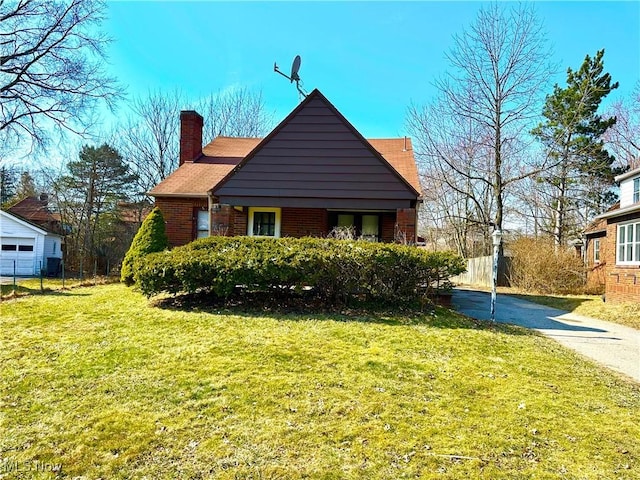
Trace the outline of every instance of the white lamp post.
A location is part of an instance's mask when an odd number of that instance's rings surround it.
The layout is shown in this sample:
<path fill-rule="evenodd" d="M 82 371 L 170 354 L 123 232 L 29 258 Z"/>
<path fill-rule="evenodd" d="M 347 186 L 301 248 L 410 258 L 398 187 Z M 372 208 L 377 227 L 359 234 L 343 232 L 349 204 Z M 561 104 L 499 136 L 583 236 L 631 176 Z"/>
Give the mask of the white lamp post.
<path fill-rule="evenodd" d="M 496 292 L 498 277 L 498 266 L 499 248 L 501 243 L 502 237 L 502 231 L 498 228 L 492 233 L 493 253 L 492 285 L 491 300 L 491 321 L 495 321 L 495 314 Z"/>

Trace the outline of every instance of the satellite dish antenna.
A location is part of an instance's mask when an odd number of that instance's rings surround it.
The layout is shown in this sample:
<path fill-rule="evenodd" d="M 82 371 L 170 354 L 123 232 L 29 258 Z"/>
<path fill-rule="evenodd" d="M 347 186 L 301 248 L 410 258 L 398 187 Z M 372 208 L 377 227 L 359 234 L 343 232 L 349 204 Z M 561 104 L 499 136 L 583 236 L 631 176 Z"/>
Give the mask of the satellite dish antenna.
<path fill-rule="evenodd" d="M 292 63 L 291 72 L 290 76 L 288 76 L 280 70 L 276 63 L 274 63 L 274 71 L 279 74 L 290 80 L 290 84 L 295 81 L 297 90 L 298 90 L 299 94 L 306 98 L 307 94 L 305 93 L 300 85 L 301 81 L 299 74 L 299 71 L 301 63 L 301 59 L 300 55 L 296 55 Z"/>
<path fill-rule="evenodd" d="M 296 56 L 293 61 L 292 66 L 290 78 L 292 83 L 294 80 L 299 83 L 300 79 L 298 73 L 301 63 L 301 59 L 300 55 L 296 55 Z"/>

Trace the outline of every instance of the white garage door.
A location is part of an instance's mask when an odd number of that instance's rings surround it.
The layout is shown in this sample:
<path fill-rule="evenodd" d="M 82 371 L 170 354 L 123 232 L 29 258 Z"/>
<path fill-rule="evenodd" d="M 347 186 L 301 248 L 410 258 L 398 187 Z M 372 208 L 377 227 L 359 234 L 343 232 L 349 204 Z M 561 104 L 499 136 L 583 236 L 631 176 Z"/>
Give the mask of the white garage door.
<path fill-rule="evenodd" d="M 14 271 L 14 263 L 16 275 L 33 275 L 35 271 L 35 238 L 11 238 L 3 237 L 0 247 L 0 275 L 13 275 Z"/>

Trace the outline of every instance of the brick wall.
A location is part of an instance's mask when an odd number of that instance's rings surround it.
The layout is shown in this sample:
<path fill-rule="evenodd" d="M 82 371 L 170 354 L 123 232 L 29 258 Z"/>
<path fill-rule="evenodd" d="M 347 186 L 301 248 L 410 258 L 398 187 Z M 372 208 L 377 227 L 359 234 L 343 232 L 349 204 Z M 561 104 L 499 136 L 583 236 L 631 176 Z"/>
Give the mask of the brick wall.
<path fill-rule="evenodd" d="M 247 234 L 248 216 L 248 208 L 243 206 L 241 210 L 234 208 L 233 211 L 233 235 L 238 236 L 243 236 Z"/>
<path fill-rule="evenodd" d="M 171 198 L 156 198 L 155 205 L 162 211 L 166 224 L 169 242 L 172 247 L 182 245 L 191 242 L 194 238 L 194 227 L 195 223 L 194 214 L 194 209 L 200 208 L 205 210 L 209 207 L 207 199 Z"/>
<path fill-rule="evenodd" d="M 640 266 L 620 266 L 616 265 L 616 247 L 617 224 L 635 219 L 633 217 L 627 216 L 608 220 L 607 230 L 606 251 L 605 259 L 606 263 L 605 271 L 606 277 L 606 301 L 614 303 L 619 302 L 640 302 Z"/>
<path fill-rule="evenodd" d="M 415 208 L 405 208 L 403 209 L 397 209 L 396 220 L 398 231 L 399 233 L 404 235 L 408 243 L 416 243 L 416 237 L 417 213 Z"/>
<path fill-rule="evenodd" d="M 281 237 L 302 237 L 306 236 L 323 237 L 328 234 L 328 213 L 326 209 L 304 208 L 288 208 L 284 207 L 281 212 Z"/>
<path fill-rule="evenodd" d="M 234 218 L 235 220 L 234 209 L 230 205 L 222 204 L 215 204 L 212 209 L 210 218 L 211 226 L 211 235 L 232 236 L 235 234 Z"/>
<path fill-rule="evenodd" d="M 196 218 L 193 212 L 198 209 L 207 210 L 208 206 L 208 199 L 156 198 L 156 204 L 163 213 L 167 226 L 167 233 L 171 247 L 187 244 L 194 239 Z M 321 209 L 283 207 L 281 213 L 281 237 L 325 237 L 329 232 L 329 216 L 327 210 Z M 246 235 L 248 219 L 248 207 L 237 208 L 227 205 L 220 205 L 219 209 L 212 211 L 211 217 L 212 233 L 233 236 Z M 397 217 L 392 213 L 385 213 L 381 215 L 381 236 L 383 242 L 394 242 L 396 224 L 404 231 L 411 242 L 415 242 L 415 232 L 416 218 L 415 209 L 403 209 L 398 211 Z"/>
<path fill-rule="evenodd" d="M 196 112 L 190 110 L 180 112 L 180 121 L 181 125 L 180 134 L 179 166 L 186 162 L 194 161 L 202 152 L 202 141 L 203 117 Z"/>
<path fill-rule="evenodd" d="M 385 213 L 381 215 L 381 242 L 393 243 L 395 240 L 396 215 L 392 213 Z"/>

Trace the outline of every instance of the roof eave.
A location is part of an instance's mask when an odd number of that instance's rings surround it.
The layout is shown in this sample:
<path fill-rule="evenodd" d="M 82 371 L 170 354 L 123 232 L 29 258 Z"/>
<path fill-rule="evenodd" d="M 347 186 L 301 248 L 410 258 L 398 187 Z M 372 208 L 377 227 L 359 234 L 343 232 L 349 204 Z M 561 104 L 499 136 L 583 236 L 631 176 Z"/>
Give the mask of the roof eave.
<path fill-rule="evenodd" d="M 618 209 L 608 212 L 606 212 L 595 217 L 595 219 L 605 219 L 617 217 L 633 213 L 640 212 L 640 204 L 635 204 L 628 207 Z"/>
<path fill-rule="evenodd" d="M 591 230 L 586 230 L 584 231 L 584 235 L 591 235 L 601 233 L 606 233 L 607 229 L 605 228 L 601 228 L 597 229 Z"/>
<path fill-rule="evenodd" d="M 615 182 L 618 183 L 629 178 L 640 174 L 640 168 L 635 168 L 637 169 L 634 169 L 614 177 Z"/>
<path fill-rule="evenodd" d="M 0 212 L 9 216 L 20 223 L 24 224 L 23 225 L 33 229 L 44 235 L 51 235 L 62 236 L 54 232 L 50 231 L 35 223 L 15 213 L 2 210 Z"/>
<path fill-rule="evenodd" d="M 150 191 L 146 194 L 155 198 L 161 197 L 184 198 L 208 198 L 208 192 L 186 193 L 154 193 Z"/>

